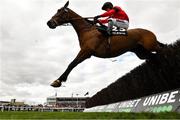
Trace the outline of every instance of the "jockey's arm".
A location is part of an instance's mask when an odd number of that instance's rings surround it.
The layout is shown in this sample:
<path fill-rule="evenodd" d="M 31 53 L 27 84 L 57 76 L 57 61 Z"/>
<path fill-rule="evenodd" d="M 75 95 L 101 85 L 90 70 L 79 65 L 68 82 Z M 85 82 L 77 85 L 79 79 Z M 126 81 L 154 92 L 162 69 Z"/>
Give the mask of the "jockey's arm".
<path fill-rule="evenodd" d="M 102 17 L 107 17 L 112 15 L 116 12 L 114 11 L 116 10 L 112 9 L 100 15 Z"/>
<path fill-rule="evenodd" d="M 108 23 L 108 17 L 107 19 L 102 19 L 98 21 L 103 24 Z"/>

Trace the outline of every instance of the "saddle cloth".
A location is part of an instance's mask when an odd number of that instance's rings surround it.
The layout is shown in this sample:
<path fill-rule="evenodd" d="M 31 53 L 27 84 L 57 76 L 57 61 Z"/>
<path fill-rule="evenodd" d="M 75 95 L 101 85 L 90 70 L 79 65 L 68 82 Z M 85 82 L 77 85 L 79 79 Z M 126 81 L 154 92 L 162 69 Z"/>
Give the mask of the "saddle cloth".
<path fill-rule="evenodd" d="M 122 28 L 116 28 L 116 27 L 112 29 L 112 32 L 111 30 L 110 35 L 107 31 L 107 26 L 103 25 L 99 26 L 97 26 L 98 31 L 102 32 L 103 34 L 111 36 L 116 35 L 120 35 L 127 36 L 128 34 L 126 30 Z"/>

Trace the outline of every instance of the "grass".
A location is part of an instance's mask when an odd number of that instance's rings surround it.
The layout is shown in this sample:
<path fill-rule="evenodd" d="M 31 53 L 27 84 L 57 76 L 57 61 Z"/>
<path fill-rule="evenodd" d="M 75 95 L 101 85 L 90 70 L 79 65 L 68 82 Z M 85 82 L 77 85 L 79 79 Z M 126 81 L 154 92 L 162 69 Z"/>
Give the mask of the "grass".
<path fill-rule="evenodd" d="M 173 112 L 169 113 L 114 113 L 94 112 L 90 113 L 76 112 L 0 112 L 0 119 L 180 119 L 180 114 L 178 113 Z"/>

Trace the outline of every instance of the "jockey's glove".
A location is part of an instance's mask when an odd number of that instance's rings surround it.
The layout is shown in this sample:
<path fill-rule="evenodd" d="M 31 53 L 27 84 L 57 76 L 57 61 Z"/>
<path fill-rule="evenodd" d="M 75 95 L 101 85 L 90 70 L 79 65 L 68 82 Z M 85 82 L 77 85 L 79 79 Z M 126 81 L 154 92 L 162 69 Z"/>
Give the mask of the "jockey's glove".
<path fill-rule="evenodd" d="M 94 17 L 94 21 L 97 21 L 99 17 L 100 18 L 102 16 L 98 15 Z"/>

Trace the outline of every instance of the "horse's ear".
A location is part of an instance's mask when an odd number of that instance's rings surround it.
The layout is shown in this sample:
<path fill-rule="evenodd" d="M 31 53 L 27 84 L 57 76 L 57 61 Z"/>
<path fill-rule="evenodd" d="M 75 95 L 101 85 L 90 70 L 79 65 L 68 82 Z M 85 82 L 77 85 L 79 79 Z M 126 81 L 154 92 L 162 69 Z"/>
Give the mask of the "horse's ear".
<path fill-rule="evenodd" d="M 67 8 L 69 4 L 69 2 L 68 0 L 64 6 L 64 8 Z"/>

